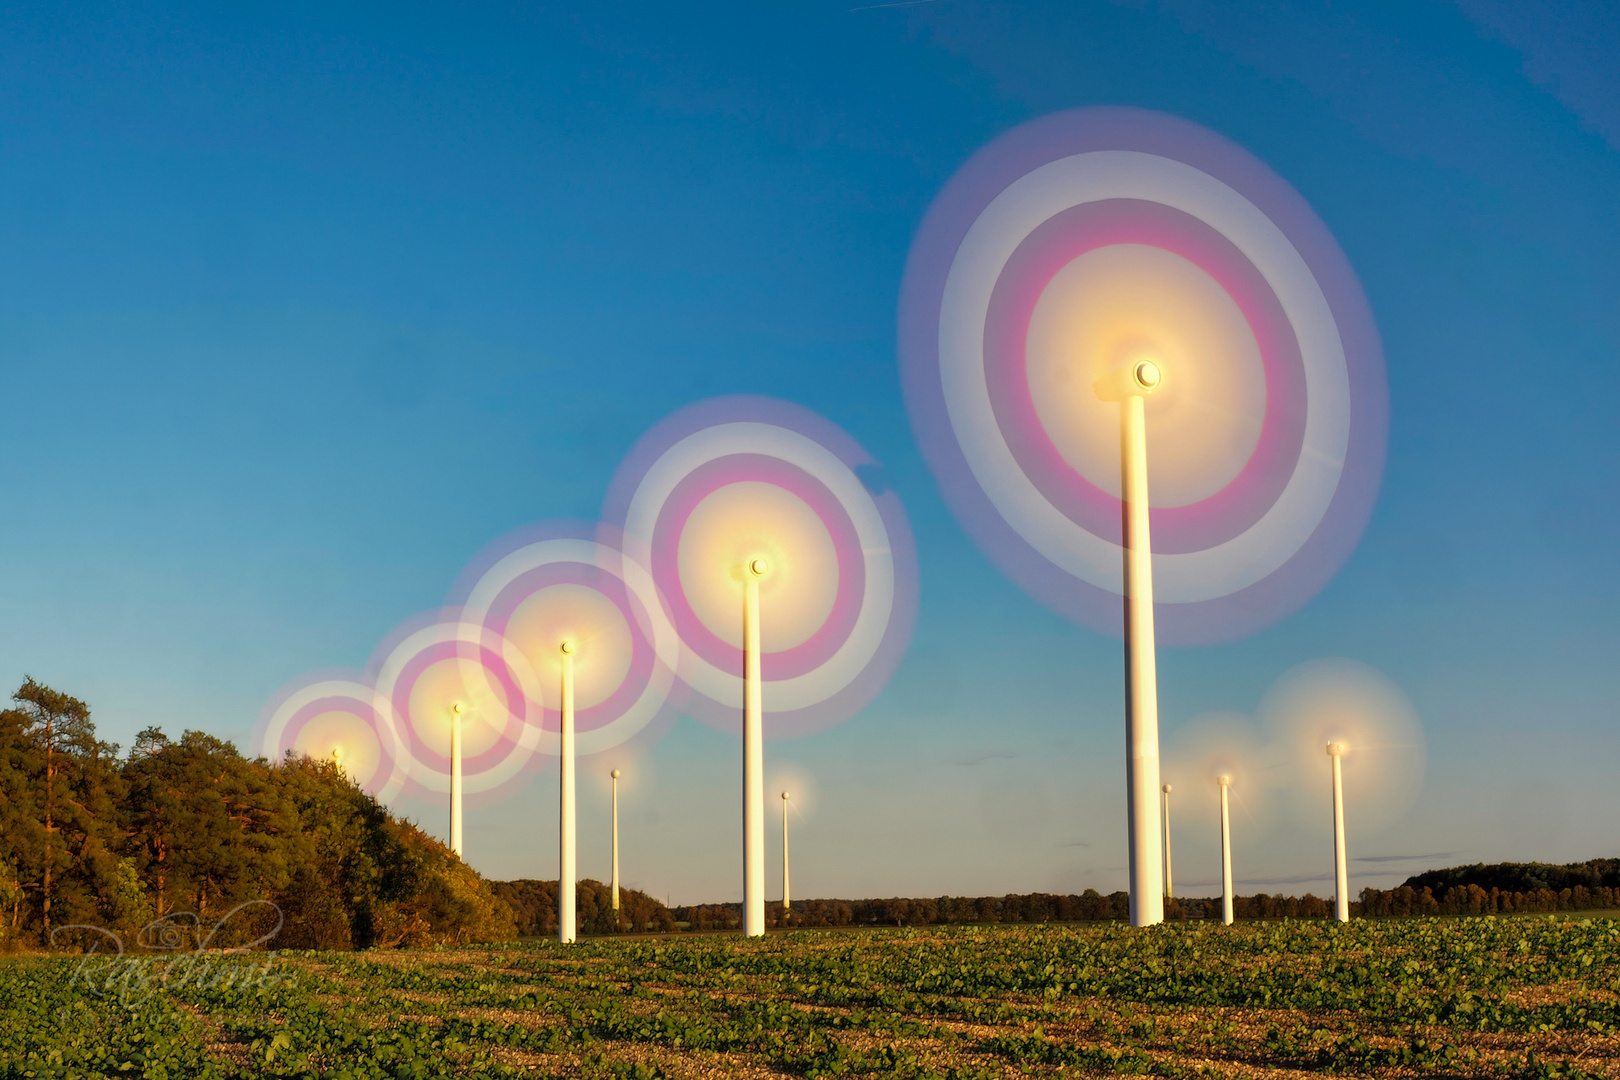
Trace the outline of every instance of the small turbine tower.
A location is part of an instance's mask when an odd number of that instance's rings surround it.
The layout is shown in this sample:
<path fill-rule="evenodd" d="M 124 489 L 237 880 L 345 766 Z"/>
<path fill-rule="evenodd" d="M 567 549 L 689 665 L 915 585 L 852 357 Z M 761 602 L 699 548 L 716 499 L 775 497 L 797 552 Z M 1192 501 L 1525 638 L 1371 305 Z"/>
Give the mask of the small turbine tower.
<path fill-rule="evenodd" d="M 1346 849 L 1344 821 L 1341 760 L 1350 747 L 1343 741 L 1327 743 L 1326 752 L 1331 761 L 1336 883 L 1336 918 L 1341 923 L 1349 921 L 1349 904 Z"/>
<path fill-rule="evenodd" d="M 1162 788 L 1163 849 L 1164 853 L 1164 894 L 1166 901 L 1172 897 L 1172 871 L 1170 815 L 1169 810 L 1172 785 L 1167 783 Z"/>
<path fill-rule="evenodd" d="M 620 910 L 619 890 L 620 886 L 619 847 L 618 781 L 621 775 L 620 770 L 614 769 L 610 771 L 611 791 L 611 853 L 612 857 L 611 874 L 611 897 L 612 909 L 616 912 Z"/>
<path fill-rule="evenodd" d="M 785 913 L 790 909 L 788 819 L 790 792 L 784 790 L 781 794 L 782 803 L 783 873 L 783 893 L 782 908 Z"/>
<path fill-rule="evenodd" d="M 1231 857 L 1228 792 L 1232 781 L 1231 775 L 1223 773 L 1218 777 L 1222 864 L 1222 880 L 1223 888 L 1222 919 L 1224 925 L 1231 925 L 1234 920 L 1234 902 Z"/>

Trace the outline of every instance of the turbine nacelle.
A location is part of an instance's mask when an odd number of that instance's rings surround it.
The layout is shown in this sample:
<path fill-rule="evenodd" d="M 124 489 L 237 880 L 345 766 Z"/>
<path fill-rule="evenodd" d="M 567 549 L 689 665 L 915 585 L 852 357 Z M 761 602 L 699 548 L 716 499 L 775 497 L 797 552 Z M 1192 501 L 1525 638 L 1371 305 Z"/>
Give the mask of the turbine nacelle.
<path fill-rule="evenodd" d="M 1161 364 L 1152 357 L 1143 357 L 1109 373 L 1095 383 L 1093 388 L 1098 398 L 1104 401 L 1120 401 L 1130 397 L 1145 397 L 1162 387 L 1164 375 Z"/>

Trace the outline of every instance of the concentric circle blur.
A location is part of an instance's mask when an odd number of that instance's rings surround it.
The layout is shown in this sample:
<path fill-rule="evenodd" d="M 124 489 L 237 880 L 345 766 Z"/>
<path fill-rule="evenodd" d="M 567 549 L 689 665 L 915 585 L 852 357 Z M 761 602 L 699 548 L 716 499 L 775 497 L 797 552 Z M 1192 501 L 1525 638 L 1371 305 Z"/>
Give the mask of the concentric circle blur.
<path fill-rule="evenodd" d="M 530 706 L 541 727 L 540 750 L 555 755 L 560 741 L 561 642 L 573 643 L 576 751 L 587 756 L 620 746 L 646 731 L 667 705 L 681 648 L 673 626 L 662 616 L 656 588 L 644 565 L 626 557 L 618 545 L 594 534 L 604 531 L 592 526 L 539 526 L 500 543 L 475 561 L 480 571 L 456 597 L 465 622 L 483 627 L 518 655 L 521 667 L 537 680 Z"/>
<path fill-rule="evenodd" d="M 386 705 L 365 682 L 341 673 L 317 673 L 292 683 L 277 693 L 263 710 L 253 739 L 261 754 L 278 763 L 289 753 L 318 760 L 334 760 L 360 788 L 385 803 L 399 793 L 409 778 L 409 762 Z"/>
<path fill-rule="evenodd" d="M 869 701 L 893 671 L 909 637 L 915 609 L 915 562 L 909 529 L 897 497 L 883 485 L 877 463 L 844 432 L 807 410 L 768 398 L 732 397 L 689 406 L 659 424 L 636 445 L 613 480 L 604 517 L 622 530 L 626 554 L 649 567 L 666 618 L 683 645 L 677 674 L 689 692 L 684 705 L 692 714 L 727 730 L 740 729 L 744 576 L 758 559 L 765 572 L 757 577 L 761 606 L 762 674 L 771 735 L 799 735 L 841 722 Z"/>
<path fill-rule="evenodd" d="M 1326 749 L 1329 743 L 1344 743 L 1341 765 L 1347 826 L 1359 835 L 1374 835 L 1397 823 L 1411 807 L 1422 786 L 1426 763 L 1426 741 L 1414 707 L 1399 687 L 1383 674 L 1362 663 L 1341 659 L 1321 659 L 1297 666 L 1282 676 L 1262 700 L 1261 716 L 1284 754 L 1295 807 L 1300 814 L 1325 820 L 1332 765 Z"/>
<path fill-rule="evenodd" d="M 1122 573 L 1118 404 L 1100 399 L 1094 385 L 1105 375 L 1150 360 L 1162 378 L 1146 399 L 1157 627 L 1161 641 L 1183 644 L 1239 637 L 1296 609 L 1331 576 L 1363 530 L 1381 475 L 1386 422 L 1382 358 L 1370 314 L 1343 254 L 1303 199 L 1254 157 L 1195 124 L 1141 110 L 1085 108 L 1025 124 L 979 152 L 942 191 L 914 241 L 902 295 L 900 347 L 908 408 L 926 455 L 962 524 L 1010 576 L 1043 602 L 1092 626 L 1118 634 Z"/>
<path fill-rule="evenodd" d="M 1165 734 L 1160 776 L 1174 785 L 1180 810 L 1173 819 L 1183 823 L 1196 818 L 1215 823 L 1221 775 L 1230 777 L 1229 799 L 1233 816 L 1247 845 L 1267 835 L 1275 824 L 1278 795 L 1286 785 L 1284 762 L 1276 746 L 1268 743 L 1254 720 L 1235 712 L 1217 711 L 1196 716 Z M 1218 833 L 1212 827 L 1192 831 L 1199 847 L 1217 847 Z"/>
<path fill-rule="evenodd" d="M 459 705 L 462 736 L 462 789 L 469 794 L 490 792 L 516 781 L 536 756 L 541 730 L 530 704 L 540 698 L 540 683 L 520 651 L 487 629 L 451 616 L 405 627 L 380 649 L 374 682 L 378 697 L 388 710 L 409 759 L 411 781 L 429 792 L 448 792 L 450 785 L 452 716 Z"/>

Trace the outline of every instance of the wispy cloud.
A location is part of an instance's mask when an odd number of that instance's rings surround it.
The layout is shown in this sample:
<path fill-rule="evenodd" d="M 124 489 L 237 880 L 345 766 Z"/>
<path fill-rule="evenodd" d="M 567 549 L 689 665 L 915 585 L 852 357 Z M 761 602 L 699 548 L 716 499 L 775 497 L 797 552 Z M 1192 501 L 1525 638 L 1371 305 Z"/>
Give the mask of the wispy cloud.
<path fill-rule="evenodd" d="M 866 5 L 848 9 L 849 12 L 856 12 L 868 10 L 914 6 L 921 4 L 936 2 L 936 0 L 896 0 L 896 2 L 890 2 Z"/>
<path fill-rule="evenodd" d="M 952 763 L 960 766 L 971 767 L 979 765 L 992 760 L 1013 760 L 1021 756 L 1017 754 L 1004 752 L 986 752 L 982 753 L 965 755 L 950 759 Z"/>
<path fill-rule="evenodd" d="M 1320 883 L 1331 887 L 1334 880 L 1330 877 L 1301 877 L 1293 878 L 1258 880 L 1234 880 L 1234 890 L 1241 895 L 1278 886 Z M 1186 895 L 1187 890 L 1198 888 L 1221 889 L 1222 882 L 1215 880 L 1202 880 L 1184 881 L 1178 878 L 1173 885 L 1178 896 Z"/>
<path fill-rule="evenodd" d="M 1353 860 L 1359 863 L 1368 863 L 1379 864 L 1429 860 L 1452 859 L 1460 853 L 1454 852 L 1399 855 L 1387 855 L 1360 857 Z"/>
<path fill-rule="evenodd" d="M 1320 875 L 1315 875 L 1254 879 L 1242 879 L 1234 882 L 1234 888 L 1238 885 L 1253 886 L 1267 886 L 1309 884 L 1316 883 L 1333 883 L 1333 875 Z"/>

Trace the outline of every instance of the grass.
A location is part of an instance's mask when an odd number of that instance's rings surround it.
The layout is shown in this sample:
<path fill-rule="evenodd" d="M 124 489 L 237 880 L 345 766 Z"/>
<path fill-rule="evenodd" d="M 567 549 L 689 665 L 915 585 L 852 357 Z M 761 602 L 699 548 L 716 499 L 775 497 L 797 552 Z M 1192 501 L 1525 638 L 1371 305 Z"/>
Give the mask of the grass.
<path fill-rule="evenodd" d="M 1155 1075 L 1173 1078 L 1319 1074 L 1391 1077 L 1620 1077 L 1620 923 L 1602 919 L 1473 919 L 1173 925 L 1138 932 L 1118 925 L 962 927 L 848 933 L 799 930 L 752 942 L 729 935 L 587 941 L 568 948 L 547 942 L 417 952 L 313 953 L 190 960 L 163 982 L 118 966 L 82 967 L 79 958 L 19 958 L 0 965 L 0 1078 L 108 1076 L 193 1077 L 660 1077 L 884 1077 L 955 1080 L 1025 1076 Z"/>

